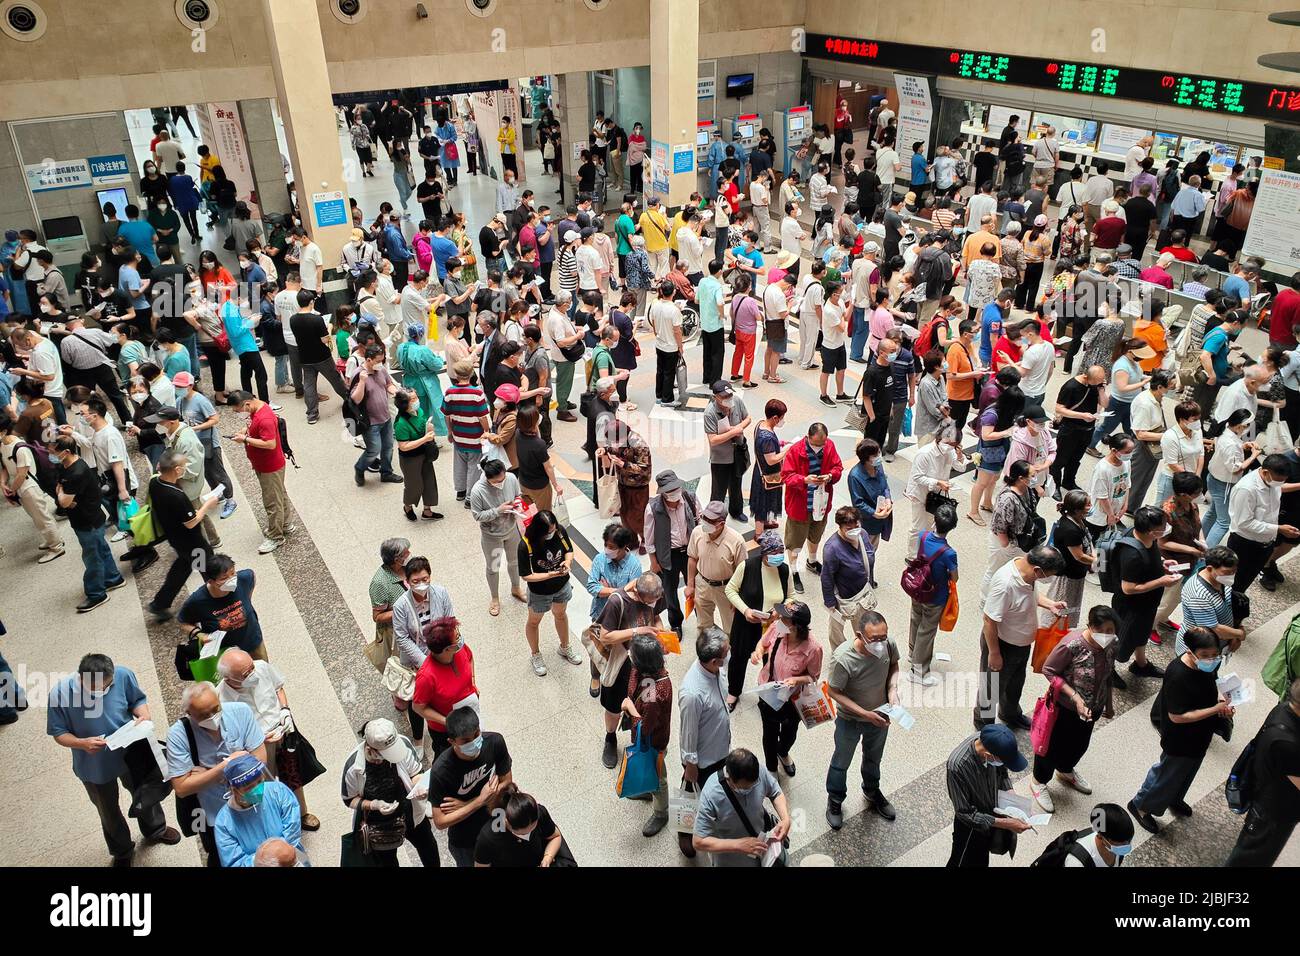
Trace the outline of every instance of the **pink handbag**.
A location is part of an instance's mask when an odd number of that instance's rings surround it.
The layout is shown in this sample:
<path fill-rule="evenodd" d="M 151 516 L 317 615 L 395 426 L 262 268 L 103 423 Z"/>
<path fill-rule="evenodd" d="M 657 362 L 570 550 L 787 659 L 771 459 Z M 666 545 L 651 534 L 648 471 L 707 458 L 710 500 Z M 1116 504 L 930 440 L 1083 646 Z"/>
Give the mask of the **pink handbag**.
<path fill-rule="evenodd" d="M 1045 756 L 1048 750 L 1053 729 L 1059 713 L 1059 693 L 1063 680 L 1060 676 L 1052 678 L 1049 688 L 1036 702 L 1031 723 L 1030 735 L 1034 756 Z"/>

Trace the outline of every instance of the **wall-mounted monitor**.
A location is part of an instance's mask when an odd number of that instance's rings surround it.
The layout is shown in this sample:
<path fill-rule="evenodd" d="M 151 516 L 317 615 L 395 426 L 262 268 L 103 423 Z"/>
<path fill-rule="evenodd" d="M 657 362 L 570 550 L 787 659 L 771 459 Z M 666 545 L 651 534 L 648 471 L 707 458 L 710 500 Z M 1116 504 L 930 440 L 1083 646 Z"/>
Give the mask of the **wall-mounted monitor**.
<path fill-rule="evenodd" d="M 740 98 L 752 95 L 754 88 L 754 73 L 745 73 L 726 76 L 726 97 L 731 98 Z"/>
<path fill-rule="evenodd" d="M 697 134 L 697 147 L 707 147 L 710 143 L 710 131 L 699 131 Z"/>
<path fill-rule="evenodd" d="M 101 210 L 101 217 L 103 208 L 107 203 L 112 203 L 119 218 L 125 217 L 125 207 L 130 201 L 126 189 L 119 187 L 97 190 L 96 194 L 97 203 Z"/>

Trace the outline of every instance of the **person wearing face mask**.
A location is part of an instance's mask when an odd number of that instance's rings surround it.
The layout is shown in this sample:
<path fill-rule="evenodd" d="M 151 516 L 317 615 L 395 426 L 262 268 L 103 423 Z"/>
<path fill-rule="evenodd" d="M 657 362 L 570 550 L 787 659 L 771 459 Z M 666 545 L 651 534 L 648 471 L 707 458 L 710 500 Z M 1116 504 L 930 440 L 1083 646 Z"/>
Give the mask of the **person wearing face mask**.
<path fill-rule="evenodd" d="M 1169 569 L 1179 561 L 1162 556 L 1160 543 L 1168 532 L 1169 520 L 1165 511 L 1145 505 L 1135 513 L 1133 530 L 1119 539 L 1112 550 L 1111 559 L 1114 563 L 1114 579 L 1117 583 L 1112 605 L 1121 619 L 1116 661 L 1125 662 L 1135 659 L 1128 671 L 1135 676 L 1160 677 L 1164 672 L 1147 658 L 1146 645 L 1151 636 L 1164 589 L 1181 583 L 1182 575 Z M 1121 690 L 1128 685 L 1116 672 L 1111 679 Z"/>
<path fill-rule="evenodd" d="M 484 825 L 474 846 L 474 866 L 479 868 L 502 867 L 534 868 L 541 867 L 575 867 L 577 863 L 563 835 L 545 807 L 512 783 L 500 789 L 497 799 L 501 808 L 500 815 Z"/>
<path fill-rule="evenodd" d="M 154 418 L 154 428 L 163 429 L 164 422 L 176 437 L 168 436 L 168 447 L 159 460 L 156 474 L 149 483 L 148 498 L 155 526 L 176 554 L 164 581 L 145 608 L 157 623 L 172 618 L 171 606 L 194 570 L 206 566 L 213 556 L 213 551 L 201 529 L 220 500 L 215 496 L 201 498 L 202 472 L 191 454 L 201 454 L 193 435 L 179 436 L 180 430 L 190 431 L 176 419 L 175 409 L 164 409 Z"/>
<path fill-rule="evenodd" d="M 399 850 L 405 840 L 415 847 L 423 867 L 440 867 L 441 863 L 423 792 L 409 798 L 421 777 L 421 764 L 417 749 L 408 738 L 399 734 L 391 721 L 383 717 L 367 721 L 362 731 L 362 741 L 345 762 L 342 775 L 342 800 L 353 812 L 353 847 L 359 851 L 362 845 L 358 830 L 363 823 L 371 829 L 373 847 L 369 853 L 372 866 L 399 867 Z"/>
<path fill-rule="evenodd" d="M 249 569 L 237 571 L 235 563 L 228 555 L 218 553 L 210 557 L 200 571 L 205 585 L 190 593 L 177 615 L 182 637 L 197 635 L 203 644 L 218 638 L 223 648 L 239 647 L 258 660 L 268 659 L 258 616 L 252 601 L 256 581 L 254 572 Z"/>
<path fill-rule="evenodd" d="M 537 511 L 516 548 L 519 573 L 528 586 L 528 613 L 524 632 L 530 649 L 530 663 L 535 674 L 540 677 L 548 673 L 539 649 L 539 629 L 541 620 L 548 612 L 552 615 L 559 642 L 558 655 L 570 664 L 580 666 L 584 661 L 569 642 L 570 632 L 566 607 L 572 596 L 571 569 L 575 551 L 566 531 L 552 511 Z"/>
<path fill-rule="evenodd" d="M 499 793 L 512 783 L 511 757 L 502 734 L 482 730 L 478 713 L 472 706 L 454 708 L 446 720 L 449 748 L 436 758 L 429 772 L 427 798 L 431 807 L 434 826 L 448 832 L 449 850 L 458 867 L 474 866 L 474 850 L 478 837 L 485 825 L 491 825 L 492 811 L 499 805 Z"/>
<path fill-rule="evenodd" d="M 1264 458 L 1260 468 L 1248 474 L 1231 489 L 1228 507 L 1230 522 L 1227 544 L 1240 558 L 1233 589 L 1243 596 L 1273 557 L 1280 541 L 1300 539 L 1300 529 L 1293 525 L 1280 523 L 1283 486 L 1288 484 L 1290 476 L 1290 463 L 1285 455 L 1271 454 Z"/>
<path fill-rule="evenodd" d="M 446 725 L 447 717 L 453 710 L 462 707 L 479 708 L 479 691 L 475 681 L 474 655 L 462 636 L 460 623 L 455 617 L 439 617 L 423 625 L 423 640 L 428 652 L 416 675 L 411 707 L 427 724 L 432 752 L 435 759 L 449 747 Z"/>
<path fill-rule="evenodd" d="M 246 426 L 231 436 L 231 440 L 243 446 L 259 485 L 267 521 L 264 539 L 258 549 L 258 554 L 268 554 L 283 544 L 287 534 L 297 529 L 289 523 L 289 499 L 285 484 L 287 461 L 281 442 L 278 419 L 275 413 L 276 406 L 268 404 L 265 398 L 256 398 L 243 389 L 230 393 L 229 402 L 246 421 Z"/>
<path fill-rule="evenodd" d="M 1110 386 L 1108 390 L 1109 400 L 1105 413 L 1093 432 L 1091 446 L 1085 451 L 1092 457 L 1101 458 L 1104 454 L 1095 447 L 1118 426 L 1121 432 L 1130 431 L 1133 402 L 1151 380 L 1151 376 L 1143 374 L 1138 363 L 1154 354 L 1144 340 L 1137 338 L 1122 338 L 1115 346 L 1110 356 Z M 1094 325 L 1090 335 L 1112 324 L 1112 319 L 1108 318 Z M 1084 355 L 1085 364 L 1097 364 L 1094 351 Z"/>
<path fill-rule="evenodd" d="M 1123 807 L 1112 803 L 1099 803 L 1090 810 L 1090 827 L 1075 832 L 1071 831 L 1058 836 L 1031 866 L 1057 866 L 1065 868 L 1112 868 L 1121 866 L 1125 858 L 1133 850 L 1132 839 L 1134 832 L 1133 820 Z"/>
<path fill-rule="evenodd" d="M 728 691 L 726 703 L 729 710 L 734 710 L 744 685 L 747 664 L 765 629 L 774 618 L 776 605 L 791 602 L 790 570 L 781 538 L 775 531 L 767 531 L 756 540 L 757 546 L 735 570 L 725 586 L 726 596 L 735 609 L 729 636 L 734 651 L 728 669 Z"/>
<path fill-rule="evenodd" d="M 973 717 L 976 730 L 993 723 L 995 714 L 1010 728 L 1029 729 L 1031 720 L 1023 713 L 1020 702 L 1028 664 L 1039 623 L 1039 608 L 1060 616 L 1066 609 L 1065 604 L 1037 591 L 1037 582 L 1062 572 L 1064 563 L 1059 551 L 1049 545 L 1038 545 L 1025 554 L 1010 560 L 992 576 L 984 603 L 978 691 Z"/>
<path fill-rule="evenodd" d="M 838 710 L 835 720 L 834 750 L 826 777 L 827 801 L 826 818 L 831 828 L 837 830 L 843 826 L 842 804 L 847 796 L 847 774 L 860 741 L 862 753 L 862 791 L 870 809 L 888 821 L 894 820 L 897 812 L 880 789 L 880 765 L 891 719 L 878 708 L 898 704 L 899 655 L 896 645 L 888 635 L 888 624 L 883 616 L 872 609 L 861 614 L 856 639 L 841 644 L 833 651 L 827 685 Z"/>
<path fill-rule="evenodd" d="M 760 867 L 772 841 L 784 841 L 790 829 L 790 816 L 787 799 L 774 774 L 760 766 L 757 757 L 749 750 L 737 748 L 726 755 L 724 772 L 714 775 L 702 788 L 692 836 L 692 852 L 708 852 L 714 867 Z M 766 800 L 777 811 L 775 816 L 765 809 Z"/>
<path fill-rule="evenodd" d="M 1012 789 L 1010 773 L 1024 771 L 1029 763 L 1020 752 L 1014 732 L 1007 725 L 990 723 L 962 741 L 951 753 L 946 764 L 947 791 L 954 808 L 952 848 L 947 867 L 987 868 L 990 854 L 1005 855 L 1015 852 L 1016 835 L 1032 828 L 1027 821 L 994 814 L 999 792 Z"/>
<path fill-rule="evenodd" d="M 488 609 L 490 615 L 496 616 L 501 612 L 498 593 L 500 561 L 504 557 L 511 582 L 511 596 L 525 604 L 528 599 L 521 587 L 517 554 L 521 538 L 516 521 L 516 500 L 521 494 L 522 490 L 517 477 L 507 471 L 504 462 L 492 459 L 482 463 L 481 476 L 470 491 L 466 500 L 468 508 L 479 526 L 482 547 L 491 597 Z"/>
<path fill-rule="evenodd" d="M 1201 407 L 1195 401 L 1181 401 L 1174 408 L 1175 426 L 1165 429 L 1160 439 L 1160 462 L 1157 473 L 1155 503 L 1161 507 L 1173 494 L 1174 477 L 1181 472 L 1188 472 L 1197 475 L 1201 474 L 1205 451 L 1200 420 L 1201 416 Z"/>
<path fill-rule="evenodd" d="M 858 512 L 864 533 L 868 536 L 870 550 L 874 553 L 882 537 L 887 541 L 891 537 L 893 525 L 893 502 L 887 475 L 882 462 L 880 446 L 872 438 L 864 438 L 856 444 L 858 463 L 849 471 L 848 486 L 852 503 Z M 801 584 L 796 576 L 796 590 L 802 591 Z"/>
<path fill-rule="evenodd" d="M 302 829 L 297 802 L 291 790 L 284 784 L 268 776 L 268 767 L 251 754 L 244 754 L 228 762 L 221 772 L 230 792 L 214 823 L 214 839 L 222 867 L 252 867 L 257 849 L 268 839 L 282 839 L 298 850 L 302 850 L 301 837 Z"/>
<path fill-rule="evenodd" d="M 1016 421 L 1016 427 L 1012 432 L 1010 445 L 1004 466 L 1004 474 L 1016 461 L 1024 461 L 1029 468 L 1029 481 L 1030 501 L 1035 508 L 1039 500 L 1048 496 L 1050 469 L 1056 454 L 1056 440 L 1047 426 L 1047 416 L 1041 405 L 1027 398 L 1023 413 Z"/>
<path fill-rule="evenodd" d="M 956 506 L 945 501 L 934 509 L 932 530 L 928 530 L 919 535 L 916 553 L 917 557 L 929 562 L 929 574 L 934 586 L 933 596 L 925 603 L 912 598 L 909 625 L 909 658 L 911 665 L 907 675 L 909 680 L 923 687 L 937 686 L 941 679 L 930 671 L 934 653 L 934 641 L 945 609 L 948 603 L 950 589 L 958 580 L 958 555 L 948 542 L 948 536 L 957 524 Z"/>
<path fill-rule="evenodd" d="M 365 486 L 368 465 L 378 461 L 381 483 L 402 483 L 402 478 L 392 470 L 393 430 L 388 398 L 397 393 L 398 387 L 385 366 L 386 354 L 383 345 L 371 344 L 365 348 L 364 362 L 351 378 L 350 399 L 363 408 L 367 423 L 364 436 L 366 446 L 354 464 L 354 478 L 357 486 Z"/>
<path fill-rule="evenodd" d="M 1049 472 L 1055 485 L 1063 491 L 1075 489 L 1078 469 L 1091 440 L 1094 423 L 1097 419 L 1099 407 L 1105 397 L 1106 373 L 1104 368 L 1095 365 L 1085 367 L 1081 372 L 1063 383 L 1058 393 L 1054 410 L 1059 424 L 1056 435 L 1057 452 Z"/>
<path fill-rule="evenodd" d="M 751 657 L 751 664 L 760 665 L 759 686 L 775 682 L 783 683 L 789 690 L 791 698 L 797 696 L 804 687 L 816 684 L 820 677 L 822 666 L 822 647 L 810 634 L 811 611 L 802 601 L 776 605 L 776 610 L 783 623 L 780 635 L 774 636 L 774 629 L 770 629 L 760 640 Z M 776 775 L 778 765 L 790 778 L 796 774 L 796 766 L 790 755 L 801 719 L 792 701 L 788 699 L 777 709 L 760 699 L 759 710 L 763 728 L 763 748 L 766 770 Z"/>
<path fill-rule="evenodd" d="M 1201 627 L 1187 627 L 1181 635 L 1187 650 L 1174 659 L 1166 669 L 1159 697 L 1161 756 L 1148 772 L 1142 785 L 1127 807 L 1139 825 L 1151 833 L 1158 833 L 1161 827 L 1155 818 L 1169 811 L 1180 817 L 1190 816 L 1193 810 L 1184 799 L 1198 771 L 1221 719 L 1233 717 L 1234 708 L 1216 686 L 1216 673 L 1221 661 L 1219 641 L 1215 634 Z"/>
<path fill-rule="evenodd" d="M 720 621 L 721 627 L 727 634 L 731 631 L 735 610 L 725 591 L 726 584 L 746 560 L 746 547 L 743 535 L 726 524 L 727 512 L 723 501 L 712 501 L 704 507 L 699 526 L 691 533 L 687 547 L 688 565 L 685 594 L 687 602 L 694 602 L 698 627 L 712 627 Z"/>
<path fill-rule="evenodd" d="M 736 396 L 728 381 L 711 382 L 712 400 L 704 414 L 704 432 L 709 444 L 709 456 L 711 475 L 711 500 L 720 502 L 730 497 L 730 516 L 739 522 L 747 522 L 741 485 L 747 461 L 738 461 L 737 449 L 743 457 L 746 431 L 752 420 L 744 401 Z"/>
<path fill-rule="evenodd" d="M 965 464 L 965 457 L 955 423 L 947 422 L 941 432 L 936 433 L 936 440 L 922 446 L 913 461 L 904 493 L 911 505 L 911 528 L 907 546 L 908 554 L 915 554 L 921 533 L 933 527 L 933 512 L 927 505 L 930 494 L 936 493 L 947 496 L 952 490 L 951 478 L 955 469 Z"/>
<path fill-rule="evenodd" d="M 1241 482 L 1261 455 L 1257 442 L 1245 440 L 1253 419 L 1252 412 L 1243 408 L 1233 412 L 1207 432 L 1214 445 L 1207 471 L 1207 487 L 1210 503 L 1202 520 L 1202 528 L 1208 546 L 1213 547 L 1219 544 L 1228 533 L 1231 525 L 1230 496 L 1236 485 Z"/>
<path fill-rule="evenodd" d="M 1206 558 L 1207 548 L 1201 529 L 1201 518 L 1198 502 L 1204 491 L 1204 486 L 1199 476 L 1189 472 L 1174 474 L 1173 493 L 1160 507 L 1167 517 L 1168 529 L 1160 541 L 1161 555 L 1188 566 L 1180 571 L 1183 582 L 1167 588 L 1156 615 L 1156 628 L 1151 640 L 1163 644 L 1162 633 L 1179 633 L 1180 626 L 1171 620 L 1171 614 L 1179 606 L 1181 594 L 1192 575 L 1192 570 Z M 1185 610 L 1183 618 L 1184 624 L 1205 622 L 1189 620 Z"/>
<path fill-rule="evenodd" d="M 1047 786 L 1054 774 L 1065 784 L 1080 793 L 1088 795 L 1093 789 L 1075 768 L 1088 749 L 1097 717 L 1114 718 L 1112 683 L 1109 679 L 1114 669 L 1114 645 L 1119 624 L 1116 612 L 1104 605 L 1096 605 L 1088 611 L 1086 627 L 1063 638 L 1048 656 L 1043 666 L 1043 674 L 1049 682 L 1048 694 L 1055 696 L 1058 711 L 1045 754 L 1035 754 L 1030 789 L 1036 803 L 1044 812 L 1053 813 L 1055 808 Z"/>
<path fill-rule="evenodd" d="M 1130 462 L 1135 442 L 1132 436 L 1124 432 L 1118 432 L 1107 436 L 1104 441 L 1108 448 L 1107 454 L 1096 466 L 1089 481 L 1089 494 L 1092 504 L 1086 519 L 1095 541 L 1100 541 L 1106 531 L 1123 531 L 1122 519 L 1129 514 L 1131 475 Z"/>
<path fill-rule="evenodd" d="M 149 704 L 132 669 L 116 664 L 106 655 L 93 653 L 83 656 L 74 675 L 64 678 L 50 690 L 46 732 L 57 744 L 72 751 L 72 768 L 99 814 L 102 832 L 114 866 L 131 866 L 135 845 L 119 805 L 119 781 L 137 802 L 137 793 L 147 781 L 131 771 L 125 751 L 107 749 L 104 739 L 127 724 L 151 719 Z M 182 839 L 178 830 L 167 825 L 162 803 L 141 801 L 138 810 L 132 810 L 146 844 L 155 843 L 174 845 Z"/>
<path fill-rule="evenodd" d="M 1181 588 L 1180 599 L 1183 620 L 1174 647 L 1176 655 L 1188 650 L 1184 638 L 1187 629 L 1195 627 L 1211 632 L 1217 637 L 1219 650 L 1224 653 L 1233 653 L 1239 648 L 1247 632 L 1235 621 L 1233 596 L 1239 571 L 1239 558 L 1230 548 L 1219 546 L 1208 550 L 1204 556 L 1204 566 L 1188 578 Z M 1153 721 L 1158 719 L 1158 701 L 1152 712 Z"/>
<path fill-rule="evenodd" d="M 645 507 L 642 540 L 650 558 L 650 570 L 661 577 L 663 582 L 670 627 L 680 632 L 682 626 L 683 614 L 677 594 L 679 580 L 688 570 L 687 548 L 691 534 L 697 525 L 701 507 L 694 493 L 684 487 L 683 483 L 673 470 L 665 470 L 654 476 L 658 494 L 649 499 Z"/>
<path fill-rule="evenodd" d="M 147 222 L 155 230 L 155 241 L 158 249 L 165 247 L 179 251 L 180 239 L 179 234 L 182 224 L 178 211 L 171 205 L 170 191 L 168 194 L 160 197 L 157 202 L 150 205 L 146 217 Z"/>
<path fill-rule="evenodd" d="M 266 761 L 265 738 L 253 709 L 243 702 L 222 703 L 213 684 L 200 681 L 188 685 L 182 693 L 180 703 L 181 717 L 169 727 L 165 749 L 167 761 L 166 774 L 178 799 L 197 798 L 198 806 L 194 819 L 181 823 L 196 832 L 207 857 L 205 865 L 218 868 L 221 864 L 216 844 L 214 824 L 225 803 L 227 788 L 224 772 L 227 765 L 249 754 L 264 766 Z"/>
<path fill-rule="evenodd" d="M 72 435 L 65 433 L 54 442 L 54 452 L 60 463 L 56 502 L 65 512 L 80 545 L 84 569 L 83 582 L 84 601 L 76 607 L 79 614 L 87 612 L 108 601 L 107 591 L 125 586 L 125 579 L 118 569 L 113 555 L 104 536 L 105 513 L 100 482 L 95 472 L 80 457 L 78 440 Z"/>
<path fill-rule="evenodd" d="M 806 568 L 814 574 L 820 574 L 821 566 L 817 559 L 817 551 L 829 517 L 833 512 L 833 486 L 843 476 L 843 464 L 834 443 L 830 441 L 826 425 L 815 421 L 809 428 L 806 436 L 793 444 L 782 459 L 781 476 L 785 489 L 784 506 L 787 517 L 784 533 L 786 555 L 796 591 L 803 593 L 803 583 L 799 574 L 798 560 L 806 544 L 808 553 Z"/>

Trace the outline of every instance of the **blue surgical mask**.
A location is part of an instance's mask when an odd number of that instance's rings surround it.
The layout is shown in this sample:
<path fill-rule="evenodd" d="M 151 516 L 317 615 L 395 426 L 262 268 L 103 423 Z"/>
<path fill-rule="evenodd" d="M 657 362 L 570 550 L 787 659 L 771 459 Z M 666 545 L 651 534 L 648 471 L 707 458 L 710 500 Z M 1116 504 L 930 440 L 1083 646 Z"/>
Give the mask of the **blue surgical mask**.
<path fill-rule="evenodd" d="M 1221 660 L 1220 656 L 1215 658 L 1207 660 L 1198 658 L 1196 664 L 1198 670 L 1208 673 L 1217 669 L 1220 666 Z"/>
<path fill-rule="evenodd" d="M 1111 853 L 1122 858 L 1132 852 L 1133 847 L 1131 843 L 1124 844 L 1112 845 L 1109 848 Z"/>
<path fill-rule="evenodd" d="M 475 739 L 466 744 L 459 745 L 459 749 L 465 758 L 474 759 L 479 755 L 482 749 L 483 743 L 483 738 L 480 733 Z"/>
<path fill-rule="evenodd" d="M 995 759 L 989 759 L 986 764 L 991 767 L 1003 767 L 1003 761 Z"/>
<path fill-rule="evenodd" d="M 765 558 L 768 564 L 773 567 L 778 567 L 785 563 L 785 556 L 782 552 L 774 555 L 769 555 Z"/>
<path fill-rule="evenodd" d="M 242 795 L 241 800 L 245 803 L 251 806 L 258 806 L 262 801 L 264 797 L 265 782 L 260 782 Z"/>

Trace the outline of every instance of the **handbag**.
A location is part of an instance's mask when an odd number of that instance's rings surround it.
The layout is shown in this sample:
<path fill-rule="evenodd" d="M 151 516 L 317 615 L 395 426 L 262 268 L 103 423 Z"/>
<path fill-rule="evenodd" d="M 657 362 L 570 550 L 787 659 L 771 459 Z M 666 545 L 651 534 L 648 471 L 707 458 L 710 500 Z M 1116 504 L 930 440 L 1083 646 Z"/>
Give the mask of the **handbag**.
<path fill-rule="evenodd" d="M 959 601 L 956 582 L 949 580 L 949 594 L 940 619 L 939 630 L 946 632 L 950 632 L 954 630 L 959 617 Z"/>
<path fill-rule="evenodd" d="M 904 411 L 901 428 L 902 435 L 905 437 L 911 437 L 913 433 L 913 413 L 912 409 L 909 405 Z"/>
<path fill-rule="evenodd" d="M 362 646 L 364 655 L 380 674 L 384 672 L 387 660 L 393 655 L 394 635 L 391 624 L 377 625 L 375 639 Z"/>
<path fill-rule="evenodd" d="M 402 665 L 398 656 L 394 654 L 387 659 L 382 675 L 382 682 L 386 690 L 403 700 L 408 701 L 412 699 L 415 687 L 415 673 Z"/>
<path fill-rule="evenodd" d="M 551 511 L 557 522 L 562 526 L 566 526 L 570 524 L 570 519 L 567 504 L 562 495 L 558 494 L 553 499 Z"/>
<path fill-rule="evenodd" d="M 742 473 L 748 470 L 752 463 L 752 458 L 749 446 L 742 436 L 734 441 L 734 469 Z"/>
<path fill-rule="evenodd" d="M 580 641 L 587 652 L 592 665 L 602 672 L 610 656 L 611 648 L 600 640 L 601 626 L 594 622 L 581 632 Z"/>
<path fill-rule="evenodd" d="M 133 497 L 124 502 L 120 500 L 117 505 L 117 527 L 119 531 L 128 532 L 131 530 L 131 519 L 140 512 L 140 507 L 138 503 Z"/>
<path fill-rule="evenodd" d="M 303 786 L 323 775 L 327 769 L 320 762 L 313 747 L 296 727 L 284 735 L 276 752 L 277 775 L 281 774 L 280 767 L 288 763 L 294 767 Z"/>
<path fill-rule="evenodd" d="M 752 824 L 727 781 L 722 779 L 721 784 L 738 817 L 741 821 L 747 833 L 753 838 L 761 838 L 760 834 Z M 764 857 L 764 864 L 777 867 L 784 867 L 788 865 L 787 854 L 789 839 L 788 836 L 782 838 L 780 852 L 769 865 Z M 775 825 L 775 819 L 764 809 L 764 833 L 769 832 Z"/>
<path fill-rule="evenodd" d="M 835 703 L 829 694 L 828 683 L 824 681 L 818 685 L 810 684 L 804 685 L 799 694 L 792 701 L 805 727 L 809 729 L 834 720 L 836 713 Z"/>
<path fill-rule="evenodd" d="M 942 504 L 950 504 L 954 509 L 957 507 L 957 500 L 937 490 L 932 490 L 927 493 L 924 506 L 924 510 L 932 516 Z"/>
<path fill-rule="evenodd" d="M 361 824 L 357 830 L 360 840 L 362 854 L 369 856 L 376 852 L 395 851 L 401 848 L 406 839 L 406 826 L 404 816 L 399 810 L 387 815 L 379 814 L 379 823 L 371 823 L 368 811 L 361 811 Z"/>
<path fill-rule="evenodd" d="M 1030 736 L 1034 755 L 1043 757 L 1047 754 L 1053 729 L 1060 710 L 1059 694 L 1063 679 L 1055 676 L 1051 681 L 1048 689 L 1036 702 L 1031 723 Z"/>
<path fill-rule="evenodd" d="M 449 141 L 444 145 L 443 150 L 444 158 L 449 162 L 459 162 L 459 151 L 454 141 Z"/>
<path fill-rule="evenodd" d="M 643 738 L 642 725 L 638 723 L 632 744 L 624 748 L 615 783 L 616 794 L 621 798 L 631 799 L 653 793 L 658 790 L 663 768 L 663 754 L 648 744 Z"/>
<path fill-rule="evenodd" d="M 1267 425 L 1261 445 L 1261 453 L 1266 454 L 1287 454 L 1293 447 L 1292 437 L 1289 426 L 1285 421 L 1276 418 Z"/>
<path fill-rule="evenodd" d="M 677 833 L 689 834 L 693 833 L 698 806 L 699 793 L 688 791 L 683 787 L 674 789 L 670 796 L 668 809 L 669 819 L 669 824 Z"/>
<path fill-rule="evenodd" d="M 1035 673 L 1042 673 L 1043 666 L 1048 656 L 1068 633 L 1068 618 L 1064 616 L 1057 616 L 1050 626 L 1038 628 L 1035 635 L 1031 666 Z"/>
<path fill-rule="evenodd" d="M 150 504 L 147 503 L 143 506 L 138 508 L 128 519 L 128 529 L 133 538 L 134 546 L 143 547 L 151 545 L 159 539 Z"/>
<path fill-rule="evenodd" d="M 598 513 L 600 517 L 610 519 L 617 517 L 621 512 L 621 495 L 616 471 L 613 467 L 606 471 L 602 463 L 598 468 L 598 475 L 596 485 L 596 496 L 599 503 Z"/>

